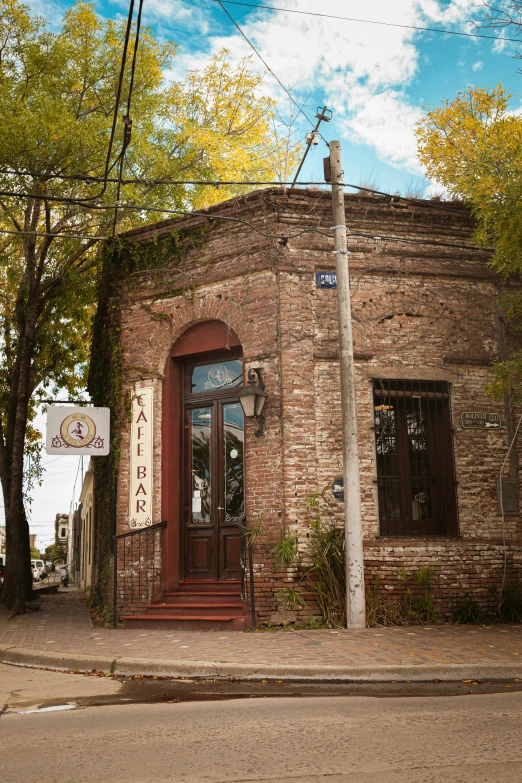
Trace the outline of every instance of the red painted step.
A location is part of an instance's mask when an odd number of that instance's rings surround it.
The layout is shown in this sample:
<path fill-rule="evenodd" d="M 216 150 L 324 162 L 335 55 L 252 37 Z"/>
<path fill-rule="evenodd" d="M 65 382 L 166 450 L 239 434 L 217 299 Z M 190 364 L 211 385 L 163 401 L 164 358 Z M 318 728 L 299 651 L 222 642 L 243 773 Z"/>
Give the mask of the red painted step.
<path fill-rule="evenodd" d="M 223 616 L 201 616 L 183 615 L 171 613 L 158 615 L 147 614 L 121 617 L 126 628 L 130 628 L 154 630 L 189 630 L 212 631 L 245 631 L 245 617 Z"/>
<path fill-rule="evenodd" d="M 240 631 L 245 630 L 247 623 L 246 609 L 241 598 L 241 580 L 222 581 L 206 580 L 187 580 L 181 582 L 179 591 L 164 593 L 159 600 L 153 602 L 144 608 L 140 614 L 122 616 L 124 627 L 158 629 L 195 630 L 227 630 Z"/>
<path fill-rule="evenodd" d="M 239 594 L 241 590 L 241 581 L 239 580 L 220 581 L 212 580 L 186 580 L 180 582 L 180 592 L 234 592 Z"/>
<path fill-rule="evenodd" d="M 240 593 L 222 592 L 218 593 L 214 592 L 170 592 L 163 595 L 161 599 L 160 603 L 173 605 L 181 603 L 190 603 L 212 605 L 233 604 L 243 606 Z"/>
<path fill-rule="evenodd" d="M 202 616 L 205 620 L 213 616 L 217 616 L 244 617 L 244 609 L 242 605 L 229 603 L 216 605 L 186 603 L 166 604 L 156 603 L 145 607 L 146 613 L 156 616 L 173 615 L 189 615 L 194 618 Z"/>

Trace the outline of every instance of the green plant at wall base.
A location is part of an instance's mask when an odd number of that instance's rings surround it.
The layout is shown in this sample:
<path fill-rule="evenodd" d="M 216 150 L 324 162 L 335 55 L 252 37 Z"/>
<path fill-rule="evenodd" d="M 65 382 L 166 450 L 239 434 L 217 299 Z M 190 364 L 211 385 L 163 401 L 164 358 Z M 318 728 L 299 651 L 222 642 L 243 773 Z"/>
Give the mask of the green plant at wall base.
<path fill-rule="evenodd" d="M 278 543 L 270 550 L 275 554 L 277 564 L 281 566 L 289 566 L 293 564 L 297 561 L 299 553 L 299 535 L 297 531 L 291 532 L 282 528 L 280 532 L 280 537 Z"/>
<path fill-rule="evenodd" d="M 506 587 L 502 592 L 498 612 L 498 620 L 503 623 L 522 623 L 522 588 Z"/>
<path fill-rule="evenodd" d="M 306 602 L 298 590 L 291 587 L 286 587 L 278 590 L 277 596 L 283 605 L 290 611 L 294 611 L 301 607 L 302 608 L 306 606 Z"/>
<path fill-rule="evenodd" d="M 487 623 L 492 618 L 476 600 L 468 596 L 459 601 L 456 605 L 452 612 L 451 618 L 453 622 L 461 624 L 472 624 L 481 625 Z"/>
<path fill-rule="evenodd" d="M 296 598 L 289 593 L 290 588 L 281 591 L 283 602 L 288 609 L 295 609 L 298 605 L 302 607 L 306 605 L 302 592 L 310 592 L 320 609 L 325 626 L 344 626 L 346 616 L 345 601 L 344 528 L 338 525 L 334 516 L 334 508 L 327 495 L 328 487 L 320 492 L 310 494 L 306 501 L 308 531 L 303 535 L 301 549 L 299 545 L 299 536 L 297 532 L 289 534 L 282 530 L 280 540 L 274 549 L 278 562 L 298 567 L 302 573 L 297 585 L 292 591 L 300 596 L 303 602 L 298 604 Z"/>
<path fill-rule="evenodd" d="M 398 569 L 398 574 L 401 584 L 396 587 L 386 590 L 382 590 L 380 578 L 376 577 L 373 584 L 366 587 L 366 604 L 367 626 L 378 626 L 418 624 L 436 621 L 436 615 L 432 602 L 431 582 L 435 572 L 431 567 L 422 566 L 410 576 L 404 568 Z M 423 589 L 419 592 L 413 585 L 420 585 Z"/>

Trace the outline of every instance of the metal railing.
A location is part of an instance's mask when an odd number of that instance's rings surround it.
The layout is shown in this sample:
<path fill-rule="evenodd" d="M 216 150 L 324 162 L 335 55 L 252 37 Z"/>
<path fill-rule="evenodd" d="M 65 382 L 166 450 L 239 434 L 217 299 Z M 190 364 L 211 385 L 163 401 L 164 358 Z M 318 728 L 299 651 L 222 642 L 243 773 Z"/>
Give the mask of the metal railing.
<path fill-rule="evenodd" d="M 240 531 L 240 551 L 241 573 L 241 596 L 243 601 L 250 609 L 251 613 L 252 631 L 256 630 L 255 592 L 254 585 L 253 551 L 251 530 L 244 525 L 245 517 L 238 526 Z"/>
<path fill-rule="evenodd" d="M 114 536 L 113 593 L 113 625 L 117 628 L 118 618 L 118 605 L 136 605 L 150 602 L 154 595 L 161 591 L 162 543 L 162 532 L 168 522 L 164 521 L 153 525 L 128 531 Z"/>

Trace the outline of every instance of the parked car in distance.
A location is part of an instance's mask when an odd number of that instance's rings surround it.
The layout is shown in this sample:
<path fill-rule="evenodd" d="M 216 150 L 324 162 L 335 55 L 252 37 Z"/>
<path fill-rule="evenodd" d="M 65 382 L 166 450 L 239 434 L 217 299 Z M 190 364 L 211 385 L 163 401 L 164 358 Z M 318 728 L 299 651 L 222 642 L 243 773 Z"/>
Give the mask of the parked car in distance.
<path fill-rule="evenodd" d="M 36 560 L 31 560 L 31 566 L 37 569 L 39 574 L 40 579 L 42 579 L 46 577 L 47 576 L 47 572 L 43 560 L 39 559 L 34 559 Z"/>
<path fill-rule="evenodd" d="M 32 578 L 33 582 L 39 582 L 40 580 L 40 574 L 37 568 L 31 565 Z"/>
<path fill-rule="evenodd" d="M 0 585 L 3 583 L 5 575 L 5 555 L 1 553 L 0 558 Z"/>
<path fill-rule="evenodd" d="M 53 567 L 53 563 L 51 561 L 47 561 L 45 564 L 47 572 L 47 573 L 51 573 L 54 569 Z"/>

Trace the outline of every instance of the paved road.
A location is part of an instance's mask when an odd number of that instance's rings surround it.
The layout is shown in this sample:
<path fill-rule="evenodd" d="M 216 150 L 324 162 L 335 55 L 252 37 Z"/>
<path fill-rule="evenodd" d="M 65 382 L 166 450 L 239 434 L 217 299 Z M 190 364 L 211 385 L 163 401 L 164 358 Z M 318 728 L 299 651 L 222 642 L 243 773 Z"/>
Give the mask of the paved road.
<path fill-rule="evenodd" d="M 371 697 L 336 697 L 230 700 L 226 701 L 141 704 L 89 707 L 68 712 L 6 713 L 0 718 L 2 745 L 2 780 L 7 783 L 37 778 L 60 783 L 164 783 L 234 783 L 256 781 L 267 783 L 448 783 L 519 783 L 522 778 L 522 693 L 505 693 L 487 695 L 379 698 Z M 81 690 L 111 692 L 119 686 L 114 680 L 23 670 L 14 672 L 3 667 L 0 672 L 12 706 L 34 703 L 46 693 L 59 693 L 64 700 Z"/>

